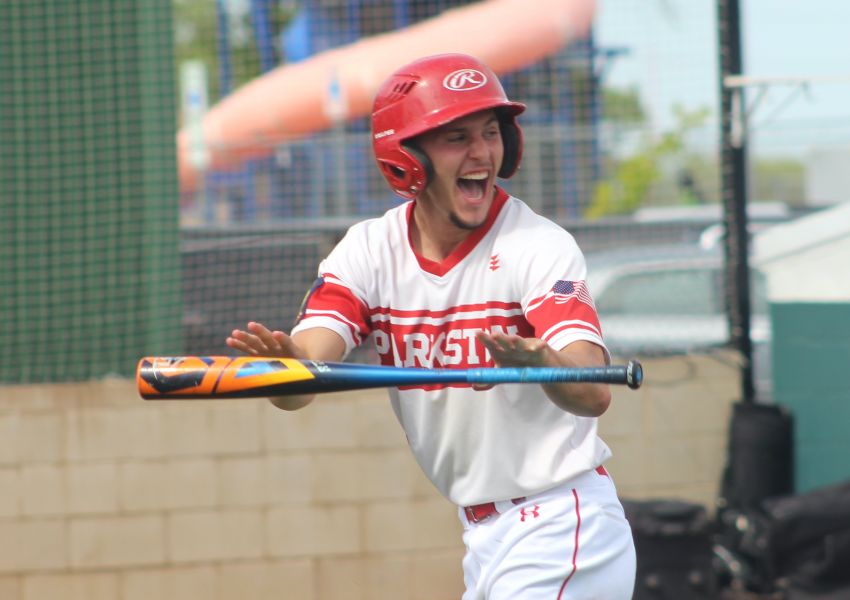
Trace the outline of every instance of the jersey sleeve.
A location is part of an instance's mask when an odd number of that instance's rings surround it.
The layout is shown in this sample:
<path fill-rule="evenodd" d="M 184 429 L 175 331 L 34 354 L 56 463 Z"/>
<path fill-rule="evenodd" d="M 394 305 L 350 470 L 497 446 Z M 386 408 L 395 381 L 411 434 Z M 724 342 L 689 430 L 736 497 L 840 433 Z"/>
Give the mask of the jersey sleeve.
<path fill-rule="evenodd" d="M 346 355 L 361 343 L 371 332 L 371 324 L 364 291 L 367 284 L 369 261 L 365 257 L 366 246 L 359 243 L 363 233 L 356 225 L 346 235 L 319 266 L 318 278 L 305 297 L 291 334 L 316 327 L 324 327 L 337 333 L 344 340 L 346 347 Z"/>
<path fill-rule="evenodd" d="M 557 228 L 536 239 L 525 261 L 522 303 L 526 319 L 532 326 L 537 337 L 545 341 L 556 350 L 560 350 L 575 341 L 583 340 L 592 342 L 602 347 L 608 358 L 608 352 L 604 344 L 601 328 L 593 300 L 586 284 L 587 269 L 583 254 L 572 236 L 564 230 Z"/>

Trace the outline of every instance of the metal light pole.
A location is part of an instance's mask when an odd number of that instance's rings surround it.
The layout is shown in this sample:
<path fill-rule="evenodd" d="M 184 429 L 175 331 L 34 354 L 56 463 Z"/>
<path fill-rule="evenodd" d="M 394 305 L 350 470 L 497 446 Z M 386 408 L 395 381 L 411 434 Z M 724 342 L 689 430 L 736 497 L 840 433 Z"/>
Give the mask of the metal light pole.
<path fill-rule="evenodd" d="M 728 86 L 726 78 L 741 75 L 742 61 L 739 0 L 717 0 L 718 17 L 721 114 L 721 180 L 725 230 L 724 245 L 726 301 L 732 347 L 739 352 L 741 359 L 742 402 L 753 402 L 755 397 L 750 330 L 751 319 L 747 213 L 747 187 L 746 110 L 743 86 Z"/>

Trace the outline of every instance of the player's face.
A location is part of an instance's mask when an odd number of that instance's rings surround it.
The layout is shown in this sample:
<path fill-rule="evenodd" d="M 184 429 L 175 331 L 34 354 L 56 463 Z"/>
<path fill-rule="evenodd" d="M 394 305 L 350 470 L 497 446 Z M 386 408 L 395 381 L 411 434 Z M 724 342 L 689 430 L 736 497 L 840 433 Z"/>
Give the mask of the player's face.
<path fill-rule="evenodd" d="M 418 199 L 455 227 L 462 229 L 474 229 L 485 221 L 494 196 L 496 176 L 501 167 L 504 152 L 498 119 L 494 110 L 486 110 L 459 119 L 423 135 L 417 140 L 419 148 L 429 157 L 433 166 L 433 177 Z"/>

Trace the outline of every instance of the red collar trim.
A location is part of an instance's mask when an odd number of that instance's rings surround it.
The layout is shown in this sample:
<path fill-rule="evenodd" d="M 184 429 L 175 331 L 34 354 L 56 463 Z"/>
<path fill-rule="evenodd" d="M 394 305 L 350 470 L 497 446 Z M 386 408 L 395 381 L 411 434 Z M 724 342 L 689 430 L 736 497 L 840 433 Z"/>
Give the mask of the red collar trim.
<path fill-rule="evenodd" d="M 456 247 L 454 251 L 441 262 L 433 261 L 422 256 L 414 250 L 410 237 L 411 225 L 415 204 L 415 200 L 409 204 L 407 211 L 408 237 L 408 243 L 422 269 L 427 272 L 437 276 L 443 276 L 468 255 L 472 250 L 489 231 L 507 200 L 509 195 L 496 185 L 496 192 L 485 222 L 481 226 L 474 230 Z"/>

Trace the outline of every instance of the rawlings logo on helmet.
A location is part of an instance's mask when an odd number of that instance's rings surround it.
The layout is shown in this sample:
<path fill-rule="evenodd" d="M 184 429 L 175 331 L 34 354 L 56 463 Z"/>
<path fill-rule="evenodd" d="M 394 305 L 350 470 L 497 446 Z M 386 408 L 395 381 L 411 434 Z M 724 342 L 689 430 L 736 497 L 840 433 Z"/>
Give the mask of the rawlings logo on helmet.
<path fill-rule="evenodd" d="M 443 86 L 448 89 L 454 91 L 470 91 L 481 88 L 486 84 L 488 80 L 485 74 L 475 69 L 465 68 L 453 72 L 447 75 L 443 81 Z"/>

